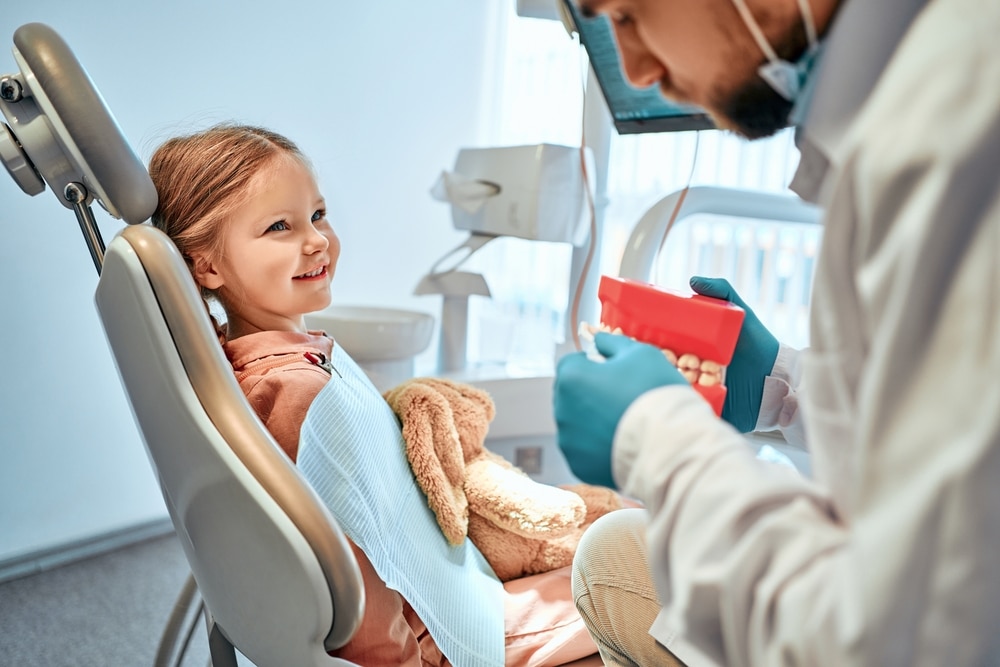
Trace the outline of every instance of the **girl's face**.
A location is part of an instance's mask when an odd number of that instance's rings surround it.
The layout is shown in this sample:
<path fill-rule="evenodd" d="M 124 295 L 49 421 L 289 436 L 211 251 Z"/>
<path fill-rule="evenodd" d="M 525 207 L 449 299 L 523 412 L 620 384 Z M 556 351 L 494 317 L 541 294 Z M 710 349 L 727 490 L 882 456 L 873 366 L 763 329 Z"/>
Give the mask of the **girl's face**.
<path fill-rule="evenodd" d="M 227 335 L 231 340 L 260 330 L 305 331 L 302 315 L 325 308 L 331 302 L 330 285 L 340 253 L 340 242 L 326 218 L 325 202 L 309 169 L 296 158 L 283 156 L 278 158 L 254 180 L 247 201 L 236 210 L 226 225 L 220 257 L 193 256 L 196 280 L 203 286 L 214 291 L 225 308 L 228 321 Z"/>

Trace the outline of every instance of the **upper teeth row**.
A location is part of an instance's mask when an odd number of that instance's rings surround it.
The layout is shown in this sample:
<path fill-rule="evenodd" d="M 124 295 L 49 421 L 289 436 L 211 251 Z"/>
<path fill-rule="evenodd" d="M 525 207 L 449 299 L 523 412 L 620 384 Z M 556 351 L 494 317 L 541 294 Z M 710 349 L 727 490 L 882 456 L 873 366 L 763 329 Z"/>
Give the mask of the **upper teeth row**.
<path fill-rule="evenodd" d="M 323 270 L 322 266 L 310 272 L 304 274 L 303 273 L 301 277 L 312 277 L 321 274 Z"/>
<path fill-rule="evenodd" d="M 672 365 L 676 366 L 689 383 L 705 386 L 711 386 L 723 383 L 723 365 L 711 360 L 703 360 L 690 353 L 677 354 L 673 350 L 661 348 L 665 356 Z M 578 332 L 587 339 L 592 341 L 595 334 L 599 332 L 609 332 L 615 334 L 624 334 L 620 327 L 612 328 L 605 324 L 594 325 L 581 321 Z"/>

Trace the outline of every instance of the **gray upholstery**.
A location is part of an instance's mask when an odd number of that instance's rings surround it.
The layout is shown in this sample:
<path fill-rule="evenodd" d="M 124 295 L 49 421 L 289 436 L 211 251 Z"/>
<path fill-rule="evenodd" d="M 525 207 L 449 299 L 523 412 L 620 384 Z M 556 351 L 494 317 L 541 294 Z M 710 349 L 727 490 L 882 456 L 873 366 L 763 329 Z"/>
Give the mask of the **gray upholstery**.
<path fill-rule="evenodd" d="M 131 148 L 110 111 L 85 70 L 59 35 L 46 24 L 30 23 L 18 28 L 14 34 L 14 56 L 21 71 L 12 77 L 23 93 L 19 99 L 0 103 L 11 133 L 30 160 L 34 169 L 65 207 L 73 208 L 63 195 L 66 185 L 72 182 L 83 184 L 89 195 L 97 199 L 110 214 L 133 224 L 146 221 L 155 209 L 157 201 L 156 191 L 144 167 Z M 37 187 L 28 193 L 37 195 Z"/>
<path fill-rule="evenodd" d="M 363 589 L 359 570 L 347 541 L 334 520 L 264 428 L 245 399 L 216 338 L 193 280 L 172 242 L 157 229 L 142 225 L 126 227 L 109 245 L 95 300 L 117 365 L 173 521 L 207 609 L 225 637 L 257 665 L 347 665 L 326 655 L 326 651 L 346 644 L 358 626 L 363 609 Z"/>

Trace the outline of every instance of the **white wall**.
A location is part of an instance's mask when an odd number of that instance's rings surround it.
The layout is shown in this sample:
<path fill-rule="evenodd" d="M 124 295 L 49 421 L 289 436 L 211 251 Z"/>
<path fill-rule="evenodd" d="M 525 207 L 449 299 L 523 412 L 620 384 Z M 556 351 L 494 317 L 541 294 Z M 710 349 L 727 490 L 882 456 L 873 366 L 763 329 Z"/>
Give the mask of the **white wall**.
<path fill-rule="evenodd" d="M 37 20 L 56 28 L 83 63 L 144 163 L 158 143 L 172 134 L 231 119 L 267 125 L 292 137 L 312 158 L 344 249 L 334 286 L 335 303 L 407 307 L 438 313 L 439 302 L 410 294 L 430 265 L 463 237 L 451 229 L 447 208 L 429 197 L 428 190 L 441 169 L 450 167 L 460 146 L 482 144 L 488 117 L 498 9 L 506 0 L 439 0 L 429 3 L 394 0 L 339 2 L 332 0 L 136 2 L 132 0 L 96 0 L 84 4 L 60 0 L 5 3 L 0 22 L 0 73 L 16 70 L 10 48 L 16 27 Z M 0 563 L 167 516 L 108 351 L 92 300 L 98 278 L 72 213 L 57 202 L 50 191 L 29 199 L 0 168 L 0 346 L 6 358 L 0 384 Z M 122 225 L 95 208 L 107 241 Z"/>

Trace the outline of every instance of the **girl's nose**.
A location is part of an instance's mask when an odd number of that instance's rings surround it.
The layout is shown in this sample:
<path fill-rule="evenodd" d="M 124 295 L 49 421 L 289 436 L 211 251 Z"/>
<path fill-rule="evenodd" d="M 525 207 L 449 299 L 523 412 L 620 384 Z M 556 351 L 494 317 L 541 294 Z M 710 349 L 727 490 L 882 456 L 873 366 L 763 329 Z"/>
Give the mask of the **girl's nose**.
<path fill-rule="evenodd" d="M 329 247 L 330 242 L 326 235 L 322 233 L 314 227 L 310 226 L 303 244 L 303 249 L 306 254 L 312 254 L 324 251 Z"/>

